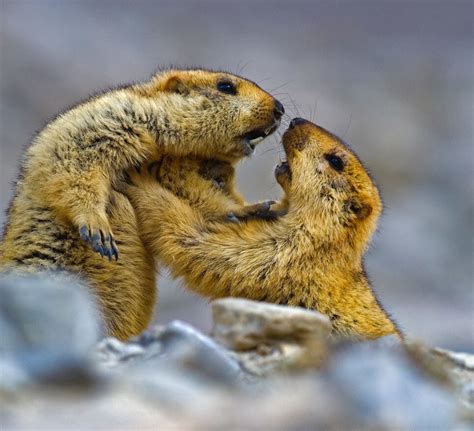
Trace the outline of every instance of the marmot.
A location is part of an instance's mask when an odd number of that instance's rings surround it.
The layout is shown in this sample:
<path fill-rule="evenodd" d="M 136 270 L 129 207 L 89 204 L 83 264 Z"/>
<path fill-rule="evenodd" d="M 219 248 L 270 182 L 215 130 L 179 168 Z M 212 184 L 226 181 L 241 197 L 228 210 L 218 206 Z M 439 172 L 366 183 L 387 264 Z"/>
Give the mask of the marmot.
<path fill-rule="evenodd" d="M 9 223 L 19 217 L 18 208 L 47 208 L 59 223 L 73 225 L 85 241 L 90 243 L 95 251 L 112 259 L 113 254 L 118 259 L 118 251 L 106 212 L 111 190 L 126 169 L 164 154 L 218 159 L 233 162 L 252 153 L 256 144 L 277 129 L 284 111 L 282 104 L 254 83 L 230 73 L 205 70 L 166 70 L 155 75 L 149 82 L 126 86 L 95 96 L 60 115 L 45 127 L 36 137 L 26 152 L 13 201 L 9 211 Z M 7 224 L 7 237 L 11 227 Z"/>
<path fill-rule="evenodd" d="M 208 221 L 184 201 L 160 186 L 153 176 L 145 173 L 132 175 L 133 185 L 124 186 L 124 190 L 135 208 L 143 239 L 151 251 L 169 266 L 174 276 L 182 276 L 191 289 L 209 298 L 233 296 L 303 307 L 316 310 L 329 316 L 332 322 L 334 333 L 371 339 L 390 334 L 402 335 L 395 323 L 384 310 L 374 294 L 364 269 L 363 258 L 382 209 L 382 204 L 378 189 L 355 153 L 340 139 L 325 129 L 301 118 L 293 119 L 282 140 L 288 160 L 276 167 L 277 181 L 285 188 L 288 213 L 274 221 L 252 220 L 237 224 Z"/>
<path fill-rule="evenodd" d="M 16 194 L 11 204 L 0 249 L 0 268 L 4 271 L 64 271 L 79 275 L 88 283 L 101 306 L 108 334 L 123 339 L 136 335 L 145 329 L 151 319 L 156 298 L 156 266 L 153 258 L 140 239 L 134 210 L 127 198 L 115 190 L 106 190 L 122 177 L 120 170 L 154 154 L 167 153 L 198 154 L 201 150 L 206 158 L 210 155 L 222 159 L 214 161 L 166 156 L 159 157 L 164 186 L 184 197 L 206 216 L 226 220 L 240 218 L 264 216 L 268 203 L 243 207 L 244 201 L 233 188 L 233 169 L 230 163 L 250 153 L 263 136 L 275 130 L 284 111 L 280 103 L 251 82 L 225 73 L 198 71 L 169 71 L 155 77 L 149 84 L 128 87 L 105 94 L 73 109 L 47 127 L 28 151 L 17 186 Z M 76 195 L 93 194 L 94 182 L 88 172 L 100 172 L 105 204 L 103 218 L 110 224 L 123 258 L 114 263 L 102 259 L 81 239 L 77 227 L 58 210 L 67 200 L 74 201 Z M 144 132 L 148 126 L 156 138 L 155 149 L 137 138 L 132 143 L 132 130 Z M 64 184 L 57 190 L 59 202 L 49 202 L 53 197 L 51 186 L 57 183 L 64 174 Z M 70 135 L 70 143 L 60 140 L 57 145 L 44 139 L 55 133 L 59 136 Z M 191 115 L 196 115 L 195 122 L 212 130 L 198 130 Z M 95 241 L 94 248 L 111 257 L 110 250 L 100 249 Z M 83 141 L 73 138 L 73 130 L 82 135 Z M 146 109 L 157 108 L 163 103 L 163 111 L 151 112 Z M 101 132 L 105 135 L 98 141 L 91 141 L 94 134 L 97 138 Z M 204 191 L 199 199 L 195 192 L 200 186 Z M 180 130 L 181 125 L 192 130 Z M 182 189 L 189 186 L 189 193 Z M 153 123 L 161 119 L 163 124 Z M 180 106 L 184 112 L 178 114 Z"/>

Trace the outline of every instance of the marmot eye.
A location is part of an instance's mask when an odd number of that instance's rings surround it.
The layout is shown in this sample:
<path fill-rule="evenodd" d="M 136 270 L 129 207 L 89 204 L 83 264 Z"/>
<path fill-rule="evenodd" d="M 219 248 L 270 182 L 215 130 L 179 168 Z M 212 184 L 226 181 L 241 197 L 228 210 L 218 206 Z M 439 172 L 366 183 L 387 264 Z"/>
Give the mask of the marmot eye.
<path fill-rule="evenodd" d="M 325 158 L 333 169 L 339 172 L 341 172 L 342 171 L 344 167 L 344 163 L 342 159 L 338 156 L 334 154 L 325 154 Z"/>
<path fill-rule="evenodd" d="M 235 85 L 232 82 L 228 81 L 219 81 L 217 85 L 217 89 L 221 92 L 228 94 L 234 95 L 237 93 Z"/>

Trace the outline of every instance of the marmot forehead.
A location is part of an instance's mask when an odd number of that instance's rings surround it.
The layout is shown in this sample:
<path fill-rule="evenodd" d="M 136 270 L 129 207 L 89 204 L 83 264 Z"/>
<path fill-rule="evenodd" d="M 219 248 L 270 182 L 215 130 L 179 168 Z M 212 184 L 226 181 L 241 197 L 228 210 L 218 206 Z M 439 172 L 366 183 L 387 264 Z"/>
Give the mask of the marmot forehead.
<path fill-rule="evenodd" d="M 349 144 L 336 135 L 324 128 L 309 121 L 305 121 L 297 126 L 291 127 L 284 132 L 283 139 L 283 146 L 290 159 L 295 149 L 303 154 L 306 153 L 312 156 L 317 156 L 318 160 L 323 156 L 327 160 L 329 155 L 338 155 L 342 160 L 344 168 L 339 170 L 342 175 L 348 172 L 351 174 L 359 172 L 367 175 L 367 182 L 374 183 L 367 169 Z"/>
<path fill-rule="evenodd" d="M 239 74 L 232 72 L 228 70 L 216 68 L 215 69 L 196 65 L 190 66 L 167 66 L 158 68 L 153 74 L 153 77 L 163 76 L 167 74 L 178 73 L 183 73 L 196 74 L 196 76 L 207 76 L 212 75 L 217 76 L 221 76 L 225 75 L 249 82 L 255 85 L 257 85 L 256 83 L 246 78 Z"/>
<path fill-rule="evenodd" d="M 234 84 L 246 87 L 250 89 L 257 90 L 269 95 L 269 94 L 253 81 L 236 74 L 223 70 L 215 70 L 203 68 L 170 68 L 166 69 L 163 69 L 154 74 L 151 80 L 155 85 L 166 82 L 169 78 L 174 77 L 178 78 L 183 82 L 195 87 L 201 87 L 213 86 L 220 81 L 228 81 Z"/>

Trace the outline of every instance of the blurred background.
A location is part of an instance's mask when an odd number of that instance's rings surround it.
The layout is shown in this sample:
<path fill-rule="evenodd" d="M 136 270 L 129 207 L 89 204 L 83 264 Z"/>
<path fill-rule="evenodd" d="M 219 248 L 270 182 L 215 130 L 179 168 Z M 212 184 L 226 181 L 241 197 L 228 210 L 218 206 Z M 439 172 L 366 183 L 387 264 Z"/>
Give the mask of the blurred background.
<path fill-rule="evenodd" d="M 99 90 L 122 83 L 144 80 L 160 65 L 198 65 L 240 72 L 280 98 L 290 115 L 307 117 L 346 139 L 373 173 L 382 190 L 386 210 L 367 260 L 368 270 L 380 300 L 408 334 L 446 348 L 474 351 L 473 220 L 473 96 L 474 92 L 473 1 L 383 1 L 379 0 L 327 1 L 128 1 L 0 0 L 0 116 L 1 172 L 0 196 L 2 225 L 23 150 L 36 132 L 60 111 Z M 258 147 L 256 155 L 239 166 L 239 186 L 249 201 L 278 197 L 280 193 L 272 176 L 273 167 L 278 161 L 278 138 L 272 137 Z M 178 317 L 207 331 L 211 322 L 209 305 L 163 274 L 159 280 L 160 297 L 156 320 L 163 323 Z"/>

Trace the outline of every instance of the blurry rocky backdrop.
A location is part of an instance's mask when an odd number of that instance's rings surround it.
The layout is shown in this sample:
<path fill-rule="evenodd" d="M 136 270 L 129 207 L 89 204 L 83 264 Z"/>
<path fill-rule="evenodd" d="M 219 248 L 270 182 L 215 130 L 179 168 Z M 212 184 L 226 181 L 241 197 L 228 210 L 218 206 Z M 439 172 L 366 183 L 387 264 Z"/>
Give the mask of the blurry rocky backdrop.
<path fill-rule="evenodd" d="M 473 352 L 473 183 L 473 2 L 465 1 L 248 1 L 124 1 L 0 0 L 0 141 L 1 147 L 0 184 L 1 222 L 10 199 L 21 153 L 36 132 L 60 111 L 99 90 L 122 83 L 146 79 L 158 65 L 200 65 L 242 73 L 281 99 L 291 116 L 305 116 L 348 140 L 373 173 L 382 190 L 387 209 L 367 260 L 368 270 L 381 300 L 407 333 L 443 347 Z M 239 185 L 249 201 L 278 197 L 280 193 L 273 178 L 272 167 L 279 161 L 278 141 L 276 136 L 259 146 L 256 155 L 239 166 Z M 160 278 L 159 323 L 179 317 L 206 331 L 210 326 L 208 303 L 192 295 L 164 276 Z"/>

